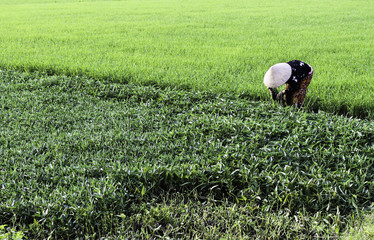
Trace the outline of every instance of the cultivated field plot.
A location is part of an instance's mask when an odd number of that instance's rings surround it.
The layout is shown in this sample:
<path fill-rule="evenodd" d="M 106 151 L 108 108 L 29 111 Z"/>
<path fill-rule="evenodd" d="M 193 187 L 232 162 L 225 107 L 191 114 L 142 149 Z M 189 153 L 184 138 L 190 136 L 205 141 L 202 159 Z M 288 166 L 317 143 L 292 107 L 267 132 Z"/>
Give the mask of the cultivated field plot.
<path fill-rule="evenodd" d="M 198 89 L 212 89 L 225 92 L 231 91 L 253 99 L 269 99 L 262 83 L 263 75 L 270 66 L 276 63 L 297 59 L 302 60 L 312 65 L 316 71 L 311 85 L 307 103 L 310 109 L 320 109 L 363 116 L 371 115 L 373 109 L 374 88 L 372 81 L 374 77 L 373 71 L 374 7 L 372 0 L 355 1 L 339 0 L 313 0 L 306 3 L 295 0 L 285 1 L 239 0 L 230 1 L 218 0 L 132 0 L 126 1 L 22 0 L 2 1 L 0 3 L 0 66 L 29 70 L 43 70 L 53 73 L 90 76 L 99 79 L 110 79 L 117 82 L 138 82 Z"/>
<path fill-rule="evenodd" d="M 0 238 L 9 233 L 25 234 L 28 239 L 117 239 L 176 238 L 217 239 L 221 238 L 250 239 L 276 239 L 337 238 L 360 222 L 360 217 L 367 211 L 373 212 L 374 164 L 373 42 L 374 8 L 372 1 L 310 0 L 307 5 L 301 1 L 281 1 L 139 0 L 117 1 L 37 0 L 2 0 L 0 7 Z M 262 81 L 264 73 L 272 64 L 297 58 L 311 64 L 315 71 L 304 111 L 272 104 Z"/>
<path fill-rule="evenodd" d="M 175 238 L 240 237 L 290 237 L 336 236 L 353 220 L 353 215 L 370 206 L 373 198 L 374 125 L 372 121 L 340 117 L 324 113 L 313 114 L 275 106 L 267 103 L 245 101 L 229 94 L 220 95 L 209 92 L 190 92 L 142 86 L 110 83 L 87 78 L 50 76 L 3 71 L 0 76 L 1 107 L 0 172 L 1 189 L 0 222 L 24 231 L 32 238 L 46 238 L 51 235 L 56 238 L 94 237 L 128 237 L 167 236 Z"/>

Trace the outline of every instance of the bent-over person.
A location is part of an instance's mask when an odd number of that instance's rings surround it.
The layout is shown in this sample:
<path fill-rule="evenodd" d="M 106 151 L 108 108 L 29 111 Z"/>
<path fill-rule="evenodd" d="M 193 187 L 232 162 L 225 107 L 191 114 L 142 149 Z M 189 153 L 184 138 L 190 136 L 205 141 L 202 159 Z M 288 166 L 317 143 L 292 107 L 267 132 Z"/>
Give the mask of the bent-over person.
<path fill-rule="evenodd" d="M 286 106 L 291 106 L 295 102 L 296 107 L 300 108 L 304 102 L 307 89 L 311 81 L 313 74 L 313 68 L 308 64 L 304 62 L 297 60 L 293 60 L 286 63 L 279 63 L 272 66 L 266 73 L 264 77 L 264 83 L 268 88 L 274 101 L 279 101 L 281 105 Z M 286 89 L 278 93 L 276 88 L 283 85 L 286 84 Z"/>

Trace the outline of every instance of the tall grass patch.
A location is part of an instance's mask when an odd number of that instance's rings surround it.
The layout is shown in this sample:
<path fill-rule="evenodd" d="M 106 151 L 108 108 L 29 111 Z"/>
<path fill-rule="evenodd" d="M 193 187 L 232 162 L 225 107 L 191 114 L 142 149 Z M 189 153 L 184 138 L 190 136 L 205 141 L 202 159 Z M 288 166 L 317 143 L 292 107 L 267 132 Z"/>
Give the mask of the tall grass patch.
<path fill-rule="evenodd" d="M 315 73 L 307 100 L 307 106 L 311 109 L 319 109 L 359 116 L 371 116 L 373 109 L 373 77 L 371 64 L 373 60 L 373 19 L 374 6 L 371 1 L 312 0 L 307 3 L 293 0 L 286 2 L 274 0 L 265 2 L 256 0 L 214 1 L 135 0 L 123 1 L 55 1 L 37 0 L 27 1 L 17 0 L 15 1 L 1 1 L 0 22 L 0 66 L 28 70 L 37 70 L 70 75 L 84 75 L 100 79 L 109 79 L 113 82 L 134 83 L 153 83 L 163 86 L 174 86 L 204 90 L 211 89 L 217 92 L 233 92 L 252 99 L 268 99 L 267 91 L 262 83 L 263 75 L 270 66 L 278 62 L 300 59 L 312 65 Z"/>

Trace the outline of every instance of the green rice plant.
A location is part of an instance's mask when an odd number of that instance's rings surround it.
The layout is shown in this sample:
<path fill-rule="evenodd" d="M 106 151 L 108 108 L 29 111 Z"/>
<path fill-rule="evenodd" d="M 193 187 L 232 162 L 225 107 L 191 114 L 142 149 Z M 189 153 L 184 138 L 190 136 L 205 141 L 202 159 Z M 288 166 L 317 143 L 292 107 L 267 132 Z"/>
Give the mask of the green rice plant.
<path fill-rule="evenodd" d="M 98 79 L 107 79 L 113 82 L 150 84 L 199 90 L 212 90 L 216 92 L 232 92 L 252 100 L 269 99 L 268 93 L 262 83 L 262 79 L 267 69 L 275 63 L 298 59 L 302 60 L 312 65 L 315 71 L 306 103 L 309 109 L 316 111 L 320 110 L 371 118 L 373 110 L 373 72 L 370 67 L 373 60 L 373 20 L 374 5 L 369 0 L 351 1 L 331 0 L 325 1 L 313 0 L 306 3 L 294 0 L 285 2 L 277 0 L 267 1 L 251 0 L 247 1 L 237 0 L 228 2 L 221 0 L 188 1 L 174 0 L 136 0 L 122 1 L 34 0 L 30 1 L 18 0 L 4 1 L 0 1 L 0 44 L 0 67 L 12 68 L 32 71 L 36 70 L 73 76 L 89 76 Z"/>
<path fill-rule="evenodd" d="M 342 239 L 351 240 L 366 239 L 371 240 L 369 239 L 374 239 L 374 220 L 373 215 L 370 213 L 365 215 L 363 219 L 356 220 L 356 224 L 355 222 L 356 227 L 352 227 L 346 231 L 347 232 L 343 235 Z"/>
<path fill-rule="evenodd" d="M 0 225 L 0 239 L 3 240 L 22 240 L 24 236 L 25 235 L 21 232 L 18 232 L 13 229 L 10 229 L 9 232 L 6 228 L 6 225 Z"/>
<path fill-rule="evenodd" d="M 0 72 L 0 192 L 0 223 L 23 232 L 28 239 L 107 238 L 116 239 L 158 237 L 180 238 L 184 236 L 192 238 L 214 238 L 234 236 L 238 238 L 336 238 L 352 226 L 352 219 L 360 217 L 362 212 L 372 205 L 373 194 L 374 121 L 334 115 L 321 111 L 317 113 L 280 107 L 270 102 L 258 102 L 245 100 L 232 93 L 219 93 L 212 91 L 186 91 L 176 88 L 117 83 L 85 77 L 49 75 L 41 72 L 29 73 L 4 70 Z"/>

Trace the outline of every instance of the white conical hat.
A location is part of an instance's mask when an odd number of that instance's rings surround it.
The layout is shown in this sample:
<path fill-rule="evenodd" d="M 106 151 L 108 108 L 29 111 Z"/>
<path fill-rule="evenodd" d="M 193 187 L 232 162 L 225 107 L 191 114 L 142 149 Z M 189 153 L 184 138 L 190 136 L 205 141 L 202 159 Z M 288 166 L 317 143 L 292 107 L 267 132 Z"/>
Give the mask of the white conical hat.
<path fill-rule="evenodd" d="M 289 64 L 285 63 L 279 63 L 274 65 L 266 72 L 266 73 L 264 77 L 264 84 L 269 88 L 275 88 L 280 86 L 287 82 L 290 77 L 291 77 L 292 71 L 291 67 Z"/>

